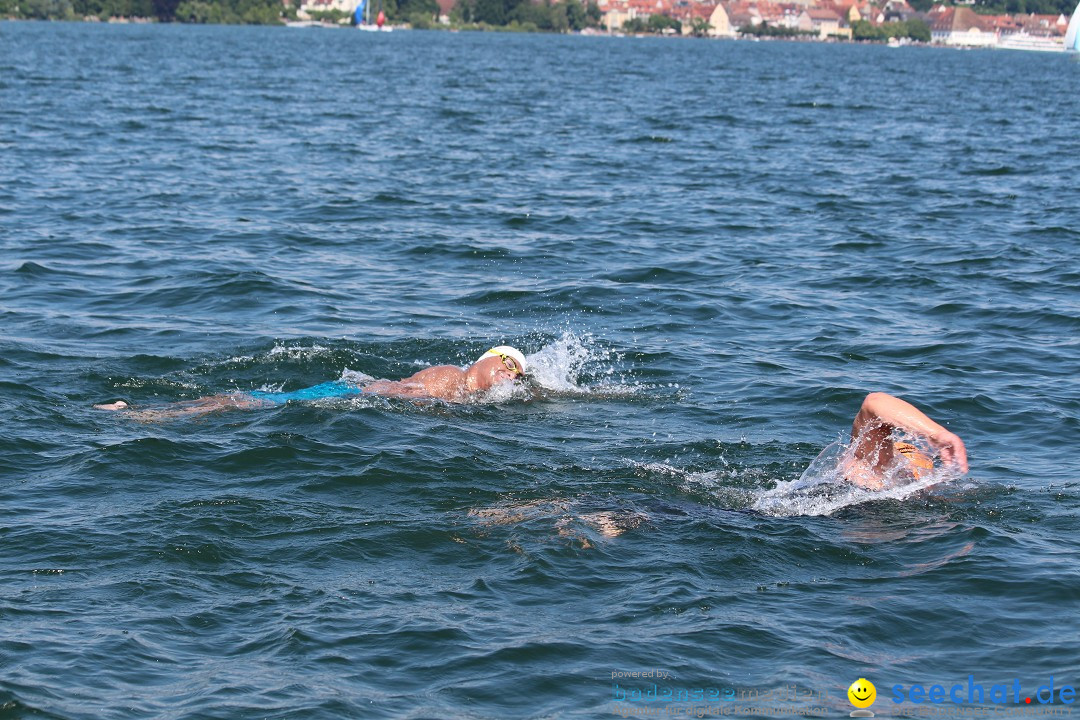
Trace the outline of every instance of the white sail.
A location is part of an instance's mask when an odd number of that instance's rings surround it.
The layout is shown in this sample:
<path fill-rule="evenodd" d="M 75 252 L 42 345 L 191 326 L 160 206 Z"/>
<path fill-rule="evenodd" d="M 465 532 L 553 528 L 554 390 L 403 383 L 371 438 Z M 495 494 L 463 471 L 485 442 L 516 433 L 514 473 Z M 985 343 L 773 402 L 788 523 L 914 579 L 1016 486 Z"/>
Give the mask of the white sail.
<path fill-rule="evenodd" d="M 1065 49 L 1069 51 L 1080 51 L 1080 2 L 1079 2 L 1072 16 L 1068 26 L 1064 40 Z"/>

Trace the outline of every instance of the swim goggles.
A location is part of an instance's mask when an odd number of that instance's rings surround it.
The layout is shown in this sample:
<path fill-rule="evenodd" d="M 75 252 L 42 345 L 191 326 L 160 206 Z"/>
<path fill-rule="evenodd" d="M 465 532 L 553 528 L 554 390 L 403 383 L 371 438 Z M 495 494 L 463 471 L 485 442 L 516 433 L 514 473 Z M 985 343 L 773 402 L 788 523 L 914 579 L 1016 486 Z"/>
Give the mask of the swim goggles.
<path fill-rule="evenodd" d="M 514 375 L 514 380 L 516 381 L 524 378 L 524 371 L 519 366 L 516 360 L 512 357 L 503 353 L 497 353 L 497 355 L 501 360 L 505 368 Z"/>

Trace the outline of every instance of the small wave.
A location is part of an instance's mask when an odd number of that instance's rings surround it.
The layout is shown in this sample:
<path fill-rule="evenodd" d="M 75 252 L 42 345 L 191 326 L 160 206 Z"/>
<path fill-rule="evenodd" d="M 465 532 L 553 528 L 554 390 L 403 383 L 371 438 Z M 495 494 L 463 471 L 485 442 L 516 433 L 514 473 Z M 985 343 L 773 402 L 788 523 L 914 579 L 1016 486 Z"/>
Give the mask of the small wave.
<path fill-rule="evenodd" d="M 642 135 L 630 139 L 624 140 L 621 142 L 632 144 L 667 144 L 675 142 L 674 138 L 661 135 Z"/>
<path fill-rule="evenodd" d="M 393 193 L 383 192 L 379 192 L 372 198 L 372 202 L 375 203 L 404 206 L 410 206 L 421 205 L 421 202 L 406 196 Z"/>
<path fill-rule="evenodd" d="M 701 117 L 701 122 L 732 126 L 736 125 L 741 121 L 736 116 L 724 113 L 717 114 L 709 114 Z"/>
<path fill-rule="evenodd" d="M 632 466 L 638 472 L 644 475 L 670 479 L 680 491 L 690 496 L 695 496 L 709 506 L 717 506 L 727 509 L 740 511 L 750 509 L 755 497 L 754 491 L 744 487 L 747 483 L 760 484 L 762 479 L 760 471 L 745 468 L 727 467 L 720 470 L 694 471 L 681 468 L 662 462 L 632 462 Z"/>
<path fill-rule="evenodd" d="M 17 274 L 32 277 L 64 276 L 73 277 L 85 277 L 85 274 L 77 271 L 66 269 L 60 269 L 32 261 L 25 261 L 17 268 L 13 272 Z"/>
<path fill-rule="evenodd" d="M 1002 166 L 969 169 L 960 171 L 960 175 L 979 176 L 986 176 L 990 177 L 1001 176 L 1016 174 L 1021 174 L 1022 171 L 1007 165 L 1000 165 Z"/>
<path fill-rule="evenodd" d="M 0 692 L 0 718 L 47 717 L 59 717 L 43 711 L 38 708 L 26 704 L 20 700 L 9 691 L 4 690 Z"/>

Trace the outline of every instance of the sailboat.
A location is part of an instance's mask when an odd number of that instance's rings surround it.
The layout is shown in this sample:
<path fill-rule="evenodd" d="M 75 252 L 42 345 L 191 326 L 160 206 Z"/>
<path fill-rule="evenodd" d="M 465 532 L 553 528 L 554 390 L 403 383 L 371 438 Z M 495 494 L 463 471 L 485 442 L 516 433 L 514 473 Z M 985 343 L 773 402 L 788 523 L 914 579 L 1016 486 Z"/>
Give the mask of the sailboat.
<path fill-rule="evenodd" d="M 357 28 L 364 30 L 372 30 L 375 29 L 367 25 L 365 12 L 367 8 L 367 4 L 366 0 L 359 0 L 359 1 L 354 11 L 354 22 Z"/>
<path fill-rule="evenodd" d="M 392 27 L 384 27 L 386 19 L 385 15 L 382 9 L 382 0 L 379 0 L 379 9 L 377 14 L 376 21 L 374 25 L 370 23 L 370 6 L 366 0 L 360 0 L 354 12 L 355 23 L 358 29 L 371 32 L 381 31 L 388 32 L 392 31 Z"/>
<path fill-rule="evenodd" d="M 1064 39 L 1064 46 L 1066 51 L 1073 52 L 1080 52 L 1080 1 L 1071 17 Z"/>

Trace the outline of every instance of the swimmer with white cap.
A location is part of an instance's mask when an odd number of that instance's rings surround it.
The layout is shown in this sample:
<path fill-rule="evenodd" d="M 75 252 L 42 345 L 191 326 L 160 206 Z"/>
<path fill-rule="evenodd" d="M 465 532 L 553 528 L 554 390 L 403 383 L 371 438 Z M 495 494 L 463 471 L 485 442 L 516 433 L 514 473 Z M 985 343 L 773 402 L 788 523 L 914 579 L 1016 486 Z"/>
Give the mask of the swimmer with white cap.
<path fill-rule="evenodd" d="M 140 419 L 152 421 L 171 417 L 200 415 L 228 409 L 250 409 L 282 404 L 292 401 L 355 396 L 365 394 L 396 397 L 440 399 L 451 402 L 465 402 L 486 392 L 498 384 L 517 381 L 525 377 L 527 366 L 526 358 L 520 350 L 510 346 L 496 346 L 485 352 L 468 368 L 446 365 L 429 367 L 399 381 L 379 380 L 362 385 L 355 385 L 339 380 L 291 392 L 262 392 L 232 393 L 205 397 L 175 404 L 166 409 L 137 411 Z M 130 406 L 124 401 L 93 406 L 102 410 L 131 410 Z"/>
<path fill-rule="evenodd" d="M 455 366 L 444 365 L 424 369 L 410 377 L 399 381 L 378 381 L 365 387 L 365 391 L 382 395 L 437 398 L 453 402 L 462 402 L 489 390 L 497 384 L 523 379 L 527 370 L 526 358 L 520 350 L 510 346 L 496 346 L 485 352 L 470 366 L 463 370 Z"/>

